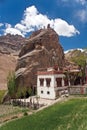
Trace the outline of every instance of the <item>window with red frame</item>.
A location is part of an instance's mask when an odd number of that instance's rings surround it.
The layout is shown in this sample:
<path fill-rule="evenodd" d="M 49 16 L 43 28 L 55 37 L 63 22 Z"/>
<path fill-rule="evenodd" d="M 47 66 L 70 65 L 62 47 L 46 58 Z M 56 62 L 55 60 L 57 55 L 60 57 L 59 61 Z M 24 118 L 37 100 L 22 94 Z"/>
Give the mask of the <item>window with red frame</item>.
<path fill-rule="evenodd" d="M 62 87 L 62 78 L 56 78 L 57 86 L 58 87 Z"/>
<path fill-rule="evenodd" d="M 46 86 L 49 87 L 50 87 L 51 78 L 50 80 L 50 78 L 46 78 Z"/>
<path fill-rule="evenodd" d="M 44 86 L 44 79 L 42 78 L 39 79 L 40 83 L 40 86 Z"/>

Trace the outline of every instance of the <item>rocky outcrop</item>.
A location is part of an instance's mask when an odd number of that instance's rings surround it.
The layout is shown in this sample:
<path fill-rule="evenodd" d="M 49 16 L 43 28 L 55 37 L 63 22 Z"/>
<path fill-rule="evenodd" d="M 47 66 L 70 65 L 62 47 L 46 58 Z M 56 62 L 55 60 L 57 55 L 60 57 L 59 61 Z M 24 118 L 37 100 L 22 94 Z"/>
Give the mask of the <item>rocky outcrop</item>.
<path fill-rule="evenodd" d="M 62 66 L 63 66 L 64 62 L 64 54 L 63 49 L 60 44 L 59 42 L 59 38 L 55 31 L 49 27 L 46 29 L 42 29 L 37 31 L 32 34 L 28 40 L 28 41 L 25 46 L 23 46 L 19 55 L 19 57 L 16 69 L 16 82 L 17 86 L 24 87 L 29 87 L 35 85 L 36 85 L 37 71 L 40 68 L 44 68 L 57 65 Z"/>

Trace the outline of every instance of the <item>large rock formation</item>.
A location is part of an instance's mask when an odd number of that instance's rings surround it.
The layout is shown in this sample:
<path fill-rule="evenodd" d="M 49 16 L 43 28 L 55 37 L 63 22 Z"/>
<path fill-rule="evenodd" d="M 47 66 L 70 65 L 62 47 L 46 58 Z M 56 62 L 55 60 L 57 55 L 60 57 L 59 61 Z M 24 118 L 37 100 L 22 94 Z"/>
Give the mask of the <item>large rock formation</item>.
<path fill-rule="evenodd" d="M 23 47 L 19 55 L 19 57 L 16 69 L 16 82 L 18 87 L 30 87 L 34 85 L 36 85 L 37 70 L 40 68 L 44 68 L 56 65 L 63 66 L 64 62 L 64 54 L 63 49 L 60 44 L 59 42 L 59 38 L 56 32 L 48 26 L 48 28 L 46 29 L 42 29 L 37 31 L 32 34 L 28 40 L 28 42 Z"/>

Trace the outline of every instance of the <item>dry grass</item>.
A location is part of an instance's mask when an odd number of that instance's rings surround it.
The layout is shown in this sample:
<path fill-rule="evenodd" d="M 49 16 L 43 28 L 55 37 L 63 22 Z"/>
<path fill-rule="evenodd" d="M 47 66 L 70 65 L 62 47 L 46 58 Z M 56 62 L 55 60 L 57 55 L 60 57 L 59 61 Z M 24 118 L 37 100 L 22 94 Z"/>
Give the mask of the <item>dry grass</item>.
<path fill-rule="evenodd" d="M 3 115 L 7 115 L 14 112 L 18 111 L 18 108 L 8 105 L 0 105 L 0 117 L 5 116 Z"/>
<path fill-rule="evenodd" d="M 11 105 L 0 105 L 0 124 L 1 124 L 10 120 L 11 120 L 22 117 L 24 113 L 25 112 L 30 110 L 26 108 L 14 107 Z"/>
<path fill-rule="evenodd" d="M 6 90 L 0 90 L 0 104 L 1 104 L 3 97 L 6 92 Z"/>

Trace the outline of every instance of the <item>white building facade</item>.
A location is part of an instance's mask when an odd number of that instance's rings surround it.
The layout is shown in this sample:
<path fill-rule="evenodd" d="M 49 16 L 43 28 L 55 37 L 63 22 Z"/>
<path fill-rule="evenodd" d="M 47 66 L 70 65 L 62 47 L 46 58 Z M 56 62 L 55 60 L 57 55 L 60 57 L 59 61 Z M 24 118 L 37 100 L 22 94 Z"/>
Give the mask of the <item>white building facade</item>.
<path fill-rule="evenodd" d="M 47 71 L 38 71 L 37 74 L 37 95 L 41 98 L 51 99 L 55 99 L 58 98 L 62 91 L 67 89 L 66 85 L 65 87 L 64 84 L 64 80 L 65 76 L 62 71 L 56 70 L 53 68 L 48 68 Z"/>

